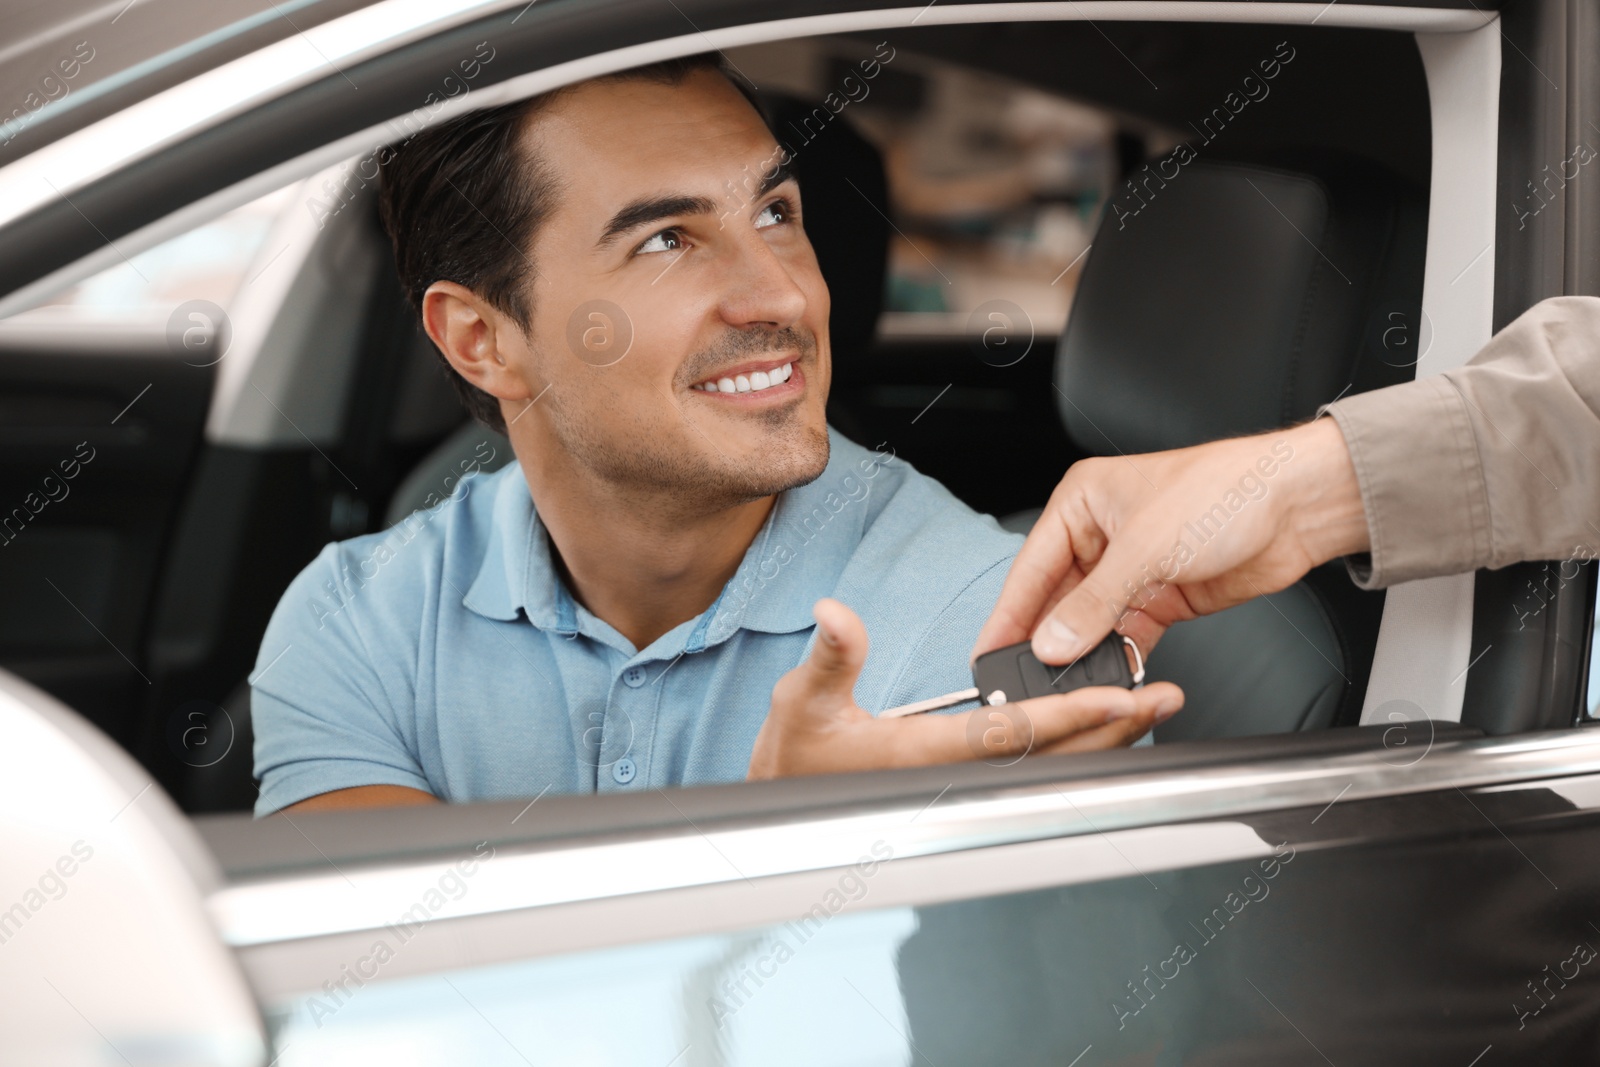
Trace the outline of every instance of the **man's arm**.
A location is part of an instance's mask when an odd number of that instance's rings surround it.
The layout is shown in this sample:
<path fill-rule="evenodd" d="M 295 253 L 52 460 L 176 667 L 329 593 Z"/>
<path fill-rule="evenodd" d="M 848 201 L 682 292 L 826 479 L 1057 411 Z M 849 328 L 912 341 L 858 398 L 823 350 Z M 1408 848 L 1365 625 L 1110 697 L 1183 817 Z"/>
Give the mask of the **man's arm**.
<path fill-rule="evenodd" d="M 261 785 L 255 813 L 260 817 L 279 810 L 301 810 L 298 805 L 348 806 L 347 791 L 364 804 L 376 803 L 364 789 L 375 788 L 427 795 L 433 791 L 415 744 L 410 684 L 416 653 L 406 620 L 409 601 L 393 569 L 385 573 L 385 584 L 371 583 L 357 590 L 345 584 L 361 562 L 349 559 L 349 543 L 329 545 L 291 582 L 268 624 L 251 683 L 255 775 Z M 341 599 L 329 599 L 333 589 L 344 589 Z"/>
<path fill-rule="evenodd" d="M 1501 567 L 1527 559 L 1568 559 L 1586 547 L 1593 558 L 1600 538 L 1600 297 L 1561 297 L 1540 302 L 1496 335 L 1466 366 L 1413 382 L 1344 399 L 1329 407 L 1349 447 L 1368 520 L 1371 559 L 1353 561 L 1352 575 L 1363 588 L 1378 588 L 1423 577 Z"/>
<path fill-rule="evenodd" d="M 1036 655 L 1050 663 L 1064 663 L 1116 627 L 1149 649 L 1169 625 L 1290 586 L 1312 567 L 1340 556 L 1371 552 L 1370 564 L 1355 560 L 1355 577 L 1368 587 L 1531 559 L 1568 557 L 1600 536 L 1600 298 L 1566 297 L 1543 301 L 1501 332 L 1464 368 L 1347 399 L 1330 406 L 1331 416 L 1288 430 L 1143 456 L 1082 461 L 1069 470 L 1017 558 L 994 612 L 979 637 L 973 655 L 1031 637 Z M 1202 522 L 1221 503 L 1229 518 L 1216 530 Z"/>
<path fill-rule="evenodd" d="M 429 793 L 407 787 L 384 785 L 373 785 L 348 788 L 323 793 L 281 809 L 277 814 L 382 807 L 409 806 L 439 803 L 438 799 Z"/>

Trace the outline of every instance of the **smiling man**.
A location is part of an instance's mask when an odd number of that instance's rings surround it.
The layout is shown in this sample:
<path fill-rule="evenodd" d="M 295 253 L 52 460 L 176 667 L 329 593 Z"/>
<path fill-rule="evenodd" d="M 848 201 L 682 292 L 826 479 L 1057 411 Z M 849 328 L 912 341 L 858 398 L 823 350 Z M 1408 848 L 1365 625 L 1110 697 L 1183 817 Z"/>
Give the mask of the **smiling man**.
<path fill-rule="evenodd" d="M 521 103 L 469 115 L 416 136 L 383 163 L 382 209 L 404 284 L 474 417 L 509 436 L 517 463 L 464 481 L 453 498 L 391 530 L 328 545 L 286 591 L 264 638 L 252 686 L 260 812 L 647 788 L 972 757 L 964 715 L 877 721 L 872 711 L 969 686 L 968 656 L 1021 540 L 883 450 L 873 453 L 829 431 L 824 412 L 830 381 L 829 294 L 802 225 L 801 190 L 750 97 L 711 56 L 696 56 L 591 80 Z M 1182 701 L 1170 685 L 1134 692 L 1099 689 L 1028 702 L 1036 748 L 1095 748 L 1130 743 Z M 345 591 L 335 614 L 322 593 Z"/>

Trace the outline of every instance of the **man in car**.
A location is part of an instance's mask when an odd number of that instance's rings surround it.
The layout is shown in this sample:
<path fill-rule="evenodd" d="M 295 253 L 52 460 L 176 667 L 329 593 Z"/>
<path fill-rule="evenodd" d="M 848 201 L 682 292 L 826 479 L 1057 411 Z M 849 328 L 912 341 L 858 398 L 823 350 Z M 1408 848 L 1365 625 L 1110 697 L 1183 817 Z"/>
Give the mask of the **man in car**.
<path fill-rule="evenodd" d="M 267 630 L 252 679 L 259 811 L 620 791 L 874 766 L 921 764 L 984 756 L 967 714 L 876 720 L 871 712 L 970 686 L 968 655 L 1021 541 L 894 457 L 892 442 L 871 452 L 829 431 L 823 412 L 830 382 L 829 294 L 802 226 L 801 190 L 748 94 L 706 55 L 591 80 L 518 104 L 474 113 L 417 135 L 382 160 L 382 207 L 403 283 L 473 415 L 509 436 L 518 463 L 464 482 L 447 501 L 387 531 L 328 545 L 287 590 Z M 1182 704 L 1176 686 L 1098 688 L 1021 703 L 1031 725 L 1002 746 L 1064 752 L 1130 744 Z"/>

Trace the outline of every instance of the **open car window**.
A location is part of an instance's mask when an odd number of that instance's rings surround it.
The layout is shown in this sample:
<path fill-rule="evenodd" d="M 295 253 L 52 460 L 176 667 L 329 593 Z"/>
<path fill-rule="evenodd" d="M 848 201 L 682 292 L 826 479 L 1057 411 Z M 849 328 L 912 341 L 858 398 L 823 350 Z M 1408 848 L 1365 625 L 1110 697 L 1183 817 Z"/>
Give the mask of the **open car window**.
<path fill-rule="evenodd" d="M 163 326 L 176 308 L 188 301 L 203 301 L 224 310 L 270 260 L 262 255 L 271 227 L 288 206 L 296 187 L 287 187 L 247 203 L 210 222 L 135 255 L 64 290 L 38 306 L 5 319 L 5 329 L 55 330 L 69 336 L 75 328 L 92 329 L 101 324 L 121 322 L 136 328 L 153 323 Z"/>
<path fill-rule="evenodd" d="M 1054 81 L 1034 62 L 1012 69 L 997 59 L 1018 27 L 942 27 L 733 46 L 728 58 L 757 84 L 770 121 L 798 146 L 802 185 L 818 200 L 807 228 L 833 290 L 837 372 L 827 417 L 843 439 L 900 458 L 1012 533 L 1026 532 L 1062 468 L 1076 457 L 1147 451 L 1239 431 L 1413 374 L 1424 343 L 1423 276 L 1430 205 L 1429 109 L 1424 58 L 1408 38 L 1332 28 L 1296 44 L 1271 27 L 1187 30 L 1212 48 L 1213 62 L 1189 67 L 1161 56 L 1161 28 L 1128 26 L 1126 56 L 1078 24 L 1037 26 L 1054 51 L 1095 61 Z M 513 461 L 506 443 L 468 438 L 432 352 L 389 285 L 394 268 L 374 208 L 376 147 L 316 175 L 318 182 L 268 194 L 96 275 L 9 320 L 14 325 L 83 318 L 110 307 L 176 310 L 187 299 L 244 300 L 235 356 L 186 379 L 183 426 L 167 452 L 139 460 L 166 502 L 165 520 L 122 549 L 132 530 L 79 521 L 56 536 L 57 509 L 29 531 L 22 571 L 52 574 L 90 543 L 99 568 L 140 558 L 143 573 L 109 593 L 62 587 L 61 641 L 76 614 L 106 637 L 94 676 L 75 675 L 98 720 L 124 733 L 194 810 L 239 810 L 252 804 L 250 678 L 265 674 L 260 634 L 289 581 L 328 542 L 404 528 L 471 475 L 489 476 Z M 1186 686 L 1190 709 L 1155 733 L 1158 744 L 1451 716 L 1417 692 L 1368 695 L 1386 597 L 1354 592 L 1335 565 L 1278 595 L 1176 631 L 1151 657 L 1150 676 Z M 614 739 L 646 730 L 630 713 L 609 724 L 602 710 L 576 733 L 599 790 L 654 783 L 641 750 Z M 1393 93 L 1347 100 L 1336 90 L 1345 53 L 1382 58 Z M 119 688 L 132 678 L 115 660 L 144 677 L 209 678 L 195 694 L 130 705 Z M 66 687 L 51 630 L 16 633 L 17 656 L 39 658 L 38 677 Z M 494 82 L 499 51 L 474 42 L 470 72 L 452 73 L 461 104 Z M 298 501 L 296 517 L 249 549 L 250 510 L 278 497 Z M 865 162 L 858 174 L 810 144 L 808 123 L 831 124 Z M 882 232 L 882 270 L 865 278 L 841 268 L 866 235 L 866 221 Z M 221 513 L 210 494 L 249 480 L 289 478 Z M 359 582 L 304 605 L 325 624 L 364 586 Z M 280 256 L 286 283 L 268 301 L 245 287 Z M 1012 443 L 1018 458 L 1002 466 L 960 434 Z M 1308 314 L 1322 322 L 1320 350 L 1293 332 Z M 1362 281 L 1357 305 L 1328 303 L 1326 292 Z M 1213 250 L 1233 244 L 1241 261 L 1207 273 Z M 938 689 L 960 688 L 962 665 L 953 653 Z M 136 389 L 109 415 L 139 420 Z M 123 646 L 151 648 L 160 663 L 125 657 Z M 246 582 L 240 555 L 268 561 Z M 212 566 L 215 581 L 189 582 L 192 566 Z M 876 167 L 882 192 L 855 181 Z M 202 755 L 184 747 L 225 737 Z M 155 356 L 162 375 L 185 372 Z M 845 199 L 825 199 L 829 179 Z"/>

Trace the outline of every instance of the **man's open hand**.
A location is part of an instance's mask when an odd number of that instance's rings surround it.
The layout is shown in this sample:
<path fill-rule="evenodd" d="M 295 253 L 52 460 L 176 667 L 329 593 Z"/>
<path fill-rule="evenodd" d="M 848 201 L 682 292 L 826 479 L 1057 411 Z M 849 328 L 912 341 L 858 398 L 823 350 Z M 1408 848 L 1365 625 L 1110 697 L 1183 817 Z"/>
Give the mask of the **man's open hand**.
<path fill-rule="evenodd" d="M 853 690 L 869 649 L 864 624 L 845 604 L 829 598 L 814 605 L 819 634 L 809 659 L 780 679 L 773 691 L 771 710 L 756 740 L 748 773 L 751 780 L 815 774 L 929 765 L 978 759 L 1013 761 L 1031 752 L 1053 753 L 1098 750 L 1130 745 L 1182 706 L 1182 692 L 1171 683 L 1158 683 L 1133 691 L 1115 687 L 1095 687 L 956 714 L 930 714 L 879 720 L 855 704 Z"/>

